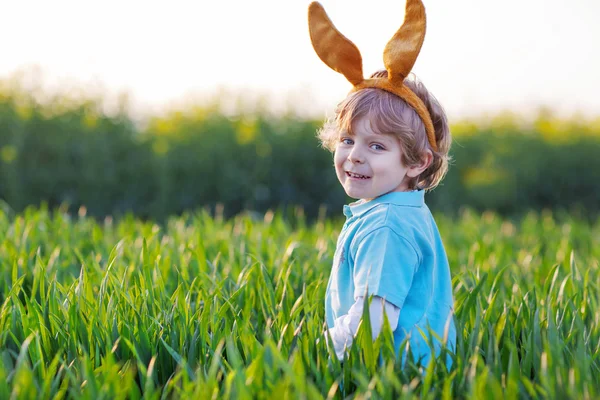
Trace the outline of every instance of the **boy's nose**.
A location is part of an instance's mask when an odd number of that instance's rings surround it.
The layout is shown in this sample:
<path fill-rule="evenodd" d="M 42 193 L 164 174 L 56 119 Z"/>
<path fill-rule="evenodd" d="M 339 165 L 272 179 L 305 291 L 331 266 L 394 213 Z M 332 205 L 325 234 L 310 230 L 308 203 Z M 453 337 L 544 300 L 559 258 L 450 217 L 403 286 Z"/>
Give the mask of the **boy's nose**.
<path fill-rule="evenodd" d="M 364 157 L 360 151 L 356 149 L 358 148 L 357 147 L 354 147 L 347 158 L 353 163 L 363 163 L 364 161 Z"/>

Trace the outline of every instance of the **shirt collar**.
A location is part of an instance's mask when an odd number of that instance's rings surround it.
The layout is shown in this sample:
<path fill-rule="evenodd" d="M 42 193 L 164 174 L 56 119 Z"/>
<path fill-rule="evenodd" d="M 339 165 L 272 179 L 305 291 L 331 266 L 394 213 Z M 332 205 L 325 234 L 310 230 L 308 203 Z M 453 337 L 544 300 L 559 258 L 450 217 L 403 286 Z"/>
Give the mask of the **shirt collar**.
<path fill-rule="evenodd" d="M 392 204 L 401 206 L 420 207 L 424 205 L 424 190 L 414 190 L 416 191 L 404 192 L 392 192 L 388 193 L 366 202 L 362 201 L 352 203 L 348 205 L 344 205 L 343 210 L 344 215 L 348 218 L 355 216 L 356 217 L 360 216 L 379 204 Z"/>

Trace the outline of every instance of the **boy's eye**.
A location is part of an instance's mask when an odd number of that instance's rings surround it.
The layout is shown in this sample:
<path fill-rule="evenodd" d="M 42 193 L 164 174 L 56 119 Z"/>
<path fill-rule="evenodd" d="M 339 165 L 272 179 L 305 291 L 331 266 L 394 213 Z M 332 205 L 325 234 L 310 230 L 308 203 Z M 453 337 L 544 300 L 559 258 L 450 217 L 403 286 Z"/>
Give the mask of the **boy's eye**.
<path fill-rule="evenodd" d="M 375 150 L 385 150 L 385 148 L 379 144 L 372 144 L 370 147 Z"/>
<path fill-rule="evenodd" d="M 348 145 L 352 145 L 353 143 L 352 139 L 346 138 L 342 138 L 341 141 L 344 144 Z"/>

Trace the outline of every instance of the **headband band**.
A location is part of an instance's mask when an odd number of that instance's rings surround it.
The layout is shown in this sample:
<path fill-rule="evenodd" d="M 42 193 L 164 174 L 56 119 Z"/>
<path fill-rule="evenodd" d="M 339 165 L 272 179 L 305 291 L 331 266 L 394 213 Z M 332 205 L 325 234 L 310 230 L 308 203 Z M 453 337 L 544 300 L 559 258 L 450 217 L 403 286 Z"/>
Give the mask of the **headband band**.
<path fill-rule="evenodd" d="M 428 139 L 433 150 L 438 151 L 433 123 L 427 108 L 421 99 L 403 83 L 411 70 L 421 49 L 424 39 L 426 27 L 426 21 L 425 10 L 421 0 L 407 0 L 405 16 L 403 24 L 387 44 L 383 55 L 385 67 L 388 73 L 387 78 L 375 78 L 365 79 L 362 70 L 362 58 L 359 50 L 353 43 L 339 32 L 328 17 L 322 5 L 317 2 L 310 3 L 308 16 L 311 41 L 318 56 L 324 63 L 337 72 L 342 74 L 353 86 L 353 91 L 369 88 L 377 88 L 395 94 L 406 102 L 419 116 L 424 124 Z"/>

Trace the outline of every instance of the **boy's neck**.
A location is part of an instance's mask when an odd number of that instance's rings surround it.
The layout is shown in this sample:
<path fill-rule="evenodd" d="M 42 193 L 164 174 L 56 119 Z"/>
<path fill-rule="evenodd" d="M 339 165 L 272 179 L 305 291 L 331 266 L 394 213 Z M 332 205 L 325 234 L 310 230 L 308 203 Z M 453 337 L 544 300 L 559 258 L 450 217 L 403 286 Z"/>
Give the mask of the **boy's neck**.
<path fill-rule="evenodd" d="M 352 206 L 363 204 L 371 201 L 375 199 L 375 198 L 371 198 L 369 199 L 360 199 L 353 202 L 349 204 Z M 400 192 L 413 192 L 419 190 L 417 189 L 408 189 L 410 190 L 397 191 Z M 393 191 L 381 195 L 377 197 L 376 198 L 378 198 L 384 195 L 389 193 L 393 193 L 395 191 Z"/>

